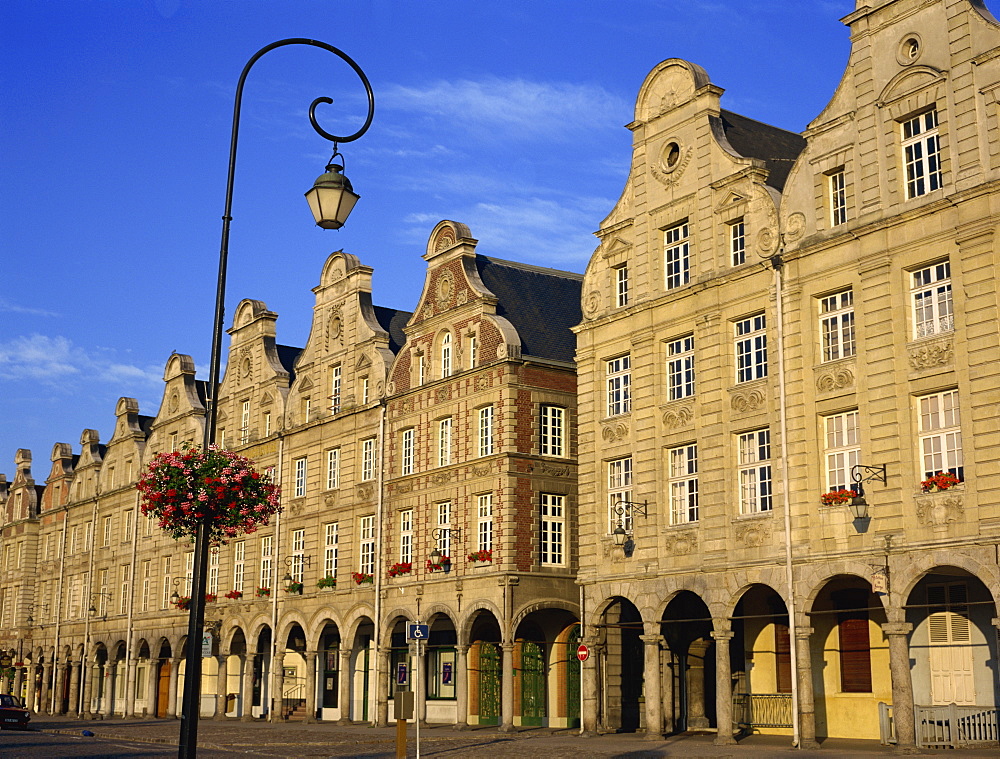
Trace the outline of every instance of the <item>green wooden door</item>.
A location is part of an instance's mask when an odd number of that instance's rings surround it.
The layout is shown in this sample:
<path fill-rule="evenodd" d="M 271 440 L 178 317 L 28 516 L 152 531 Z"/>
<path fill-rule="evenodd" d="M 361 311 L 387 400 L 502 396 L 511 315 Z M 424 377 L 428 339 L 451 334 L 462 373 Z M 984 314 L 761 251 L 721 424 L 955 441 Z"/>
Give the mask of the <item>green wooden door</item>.
<path fill-rule="evenodd" d="M 479 722 L 483 725 L 500 725 L 501 676 L 501 650 L 498 644 L 487 642 L 482 642 L 480 650 L 479 697 Z"/>
<path fill-rule="evenodd" d="M 580 641 L 580 628 L 578 624 L 571 632 L 567 642 L 566 689 L 565 689 L 567 701 L 566 712 L 569 727 L 578 727 L 580 723 L 581 671 L 581 663 L 577 656 L 577 651 Z"/>
<path fill-rule="evenodd" d="M 540 644 L 530 641 L 523 641 L 521 658 L 522 664 L 521 673 L 522 677 L 521 690 L 521 725 L 541 726 L 545 717 L 546 670 L 543 649 Z"/>

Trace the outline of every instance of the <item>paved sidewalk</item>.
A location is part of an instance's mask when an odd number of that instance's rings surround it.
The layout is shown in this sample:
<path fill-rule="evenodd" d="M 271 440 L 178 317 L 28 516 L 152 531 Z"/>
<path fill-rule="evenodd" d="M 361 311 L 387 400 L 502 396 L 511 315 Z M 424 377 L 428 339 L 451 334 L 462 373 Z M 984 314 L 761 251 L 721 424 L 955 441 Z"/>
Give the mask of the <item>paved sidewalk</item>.
<path fill-rule="evenodd" d="M 557 730 L 542 728 L 519 728 L 513 733 L 500 733 L 494 726 L 459 730 L 451 726 L 421 727 L 421 757 L 466 757 L 474 755 L 493 757 L 552 758 L 612 757 L 626 759 L 691 756 L 696 757 L 856 757 L 893 755 L 893 749 L 873 741 L 828 739 L 819 750 L 796 750 L 787 737 L 749 736 L 734 746 L 714 746 L 712 735 L 687 734 L 660 740 L 646 740 L 643 734 L 612 734 L 581 738 L 577 730 Z M 395 726 L 376 728 L 364 724 L 352 725 L 252 722 L 203 720 L 199 724 L 199 754 L 208 757 L 241 755 L 259 757 L 351 757 L 375 759 L 395 757 Z M 179 724 L 177 720 L 142 719 L 87 721 L 64 717 L 33 715 L 32 729 L 53 733 L 80 735 L 85 729 L 94 733 L 94 739 L 120 739 L 170 745 L 178 743 Z M 994 750 L 923 751 L 924 756 L 944 754 L 957 757 L 999 757 L 1000 745 Z M 415 726 L 408 726 L 408 757 L 416 756 Z"/>

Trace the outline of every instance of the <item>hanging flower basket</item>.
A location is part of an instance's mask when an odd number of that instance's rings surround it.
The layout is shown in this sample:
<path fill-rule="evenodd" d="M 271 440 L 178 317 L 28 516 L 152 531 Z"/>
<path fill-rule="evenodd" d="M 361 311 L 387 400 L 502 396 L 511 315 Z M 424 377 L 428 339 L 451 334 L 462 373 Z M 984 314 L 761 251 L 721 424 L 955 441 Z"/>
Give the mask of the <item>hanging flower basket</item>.
<path fill-rule="evenodd" d="M 270 588 L 264 587 L 258 587 L 256 590 L 256 596 L 259 598 L 265 598 L 269 597 L 271 592 Z"/>
<path fill-rule="evenodd" d="M 433 562 L 429 559 L 426 562 L 426 568 L 428 572 L 432 572 L 450 569 L 451 559 L 447 556 L 442 556 L 437 563 Z"/>
<path fill-rule="evenodd" d="M 388 571 L 388 577 L 395 577 L 404 574 L 409 574 L 412 570 L 412 562 L 400 562 L 393 565 Z"/>
<path fill-rule="evenodd" d="M 175 539 L 194 536 L 201 521 L 206 521 L 210 545 L 221 545 L 237 535 L 252 533 L 269 522 L 270 517 L 280 511 L 278 488 L 267 475 L 256 471 L 251 460 L 211 445 L 207 451 L 191 446 L 187 450 L 156 454 L 140 478 L 137 487 L 142 496 L 141 510 L 144 515 L 157 518 L 159 526 Z"/>
<path fill-rule="evenodd" d="M 225 594 L 225 598 L 232 600 L 237 600 L 241 599 L 243 595 L 242 591 L 236 590 L 231 590 Z"/>
<path fill-rule="evenodd" d="M 946 490 L 960 483 L 960 479 L 950 472 L 938 472 L 920 483 L 923 492 L 929 492 L 941 490 Z"/>
<path fill-rule="evenodd" d="M 372 584 L 374 579 L 372 574 L 357 572 L 352 573 L 352 578 L 357 585 L 366 584 Z"/>
<path fill-rule="evenodd" d="M 493 551 L 484 549 L 468 554 L 468 561 L 471 563 L 479 562 L 484 563 L 491 563 L 493 560 Z"/>
<path fill-rule="evenodd" d="M 839 489 L 824 493 L 821 497 L 822 504 L 825 506 L 842 505 L 847 503 L 857 496 L 857 492 L 854 490 Z"/>
<path fill-rule="evenodd" d="M 173 601 L 173 605 L 179 610 L 187 610 L 189 607 L 192 598 L 186 596 L 182 596 Z"/>
<path fill-rule="evenodd" d="M 331 589 L 335 588 L 337 583 L 336 578 L 330 575 L 326 575 L 318 580 L 316 584 L 318 588 L 323 589 Z"/>
<path fill-rule="evenodd" d="M 287 593 L 292 594 L 301 594 L 304 586 L 302 582 L 291 582 L 285 589 Z"/>

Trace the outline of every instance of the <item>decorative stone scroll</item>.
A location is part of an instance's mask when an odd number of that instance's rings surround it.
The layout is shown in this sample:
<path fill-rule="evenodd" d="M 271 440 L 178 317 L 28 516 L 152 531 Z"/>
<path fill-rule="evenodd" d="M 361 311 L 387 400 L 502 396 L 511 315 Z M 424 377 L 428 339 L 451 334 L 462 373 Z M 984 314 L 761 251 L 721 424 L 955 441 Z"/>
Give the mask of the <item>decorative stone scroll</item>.
<path fill-rule="evenodd" d="M 675 529 L 668 532 L 665 540 L 666 550 L 674 555 L 680 556 L 687 555 L 697 550 L 698 546 L 698 534 L 693 530 L 689 530 L 676 531 Z"/>
<path fill-rule="evenodd" d="M 670 429 L 676 429 L 690 425 L 694 417 L 694 413 L 692 405 L 688 404 L 686 405 L 674 406 L 667 409 L 663 412 L 662 419 L 664 426 Z"/>
<path fill-rule="evenodd" d="M 940 493 L 923 495 L 916 498 L 916 515 L 919 522 L 924 525 L 933 526 L 941 526 L 960 521 L 963 517 L 964 511 L 963 496 L 957 493 Z"/>
<path fill-rule="evenodd" d="M 747 547 L 760 547 L 769 541 L 770 535 L 770 525 L 769 521 L 757 520 L 742 524 L 737 524 L 735 531 L 735 538 Z"/>
<path fill-rule="evenodd" d="M 357 496 L 360 501 L 368 501 L 373 499 L 374 493 L 374 489 L 372 485 L 366 485 L 359 485 L 357 488 Z"/>
<path fill-rule="evenodd" d="M 595 290 L 586 295 L 583 301 L 583 310 L 585 315 L 589 318 L 593 318 L 601 308 L 602 302 L 602 298 L 600 292 Z"/>
<path fill-rule="evenodd" d="M 629 426 L 625 420 L 619 420 L 602 426 L 602 438 L 607 442 L 617 442 L 626 439 L 629 434 Z"/>
<path fill-rule="evenodd" d="M 733 410 L 742 413 L 747 413 L 756 411 L 762 408 L 767 400 L 764 391 L 759 388 L 755 388 L 745 391 L 737 391 L 732 394 L 731 401 L 731 406 Z"/>
<path fill-rule="evenodd" d="M 913 369 L 918 370 L 929 369 L 952 363 L 953 357 L 953 346 L 951 340 L 945 340 L 921 345 L 909 350 L 909 362 Z"/>
<path fill-rule="evenodd" d="M 821 392 L 830 392 L 838 390 L 842 390 L 854 386 L 855 382 L 854 365 L 839 365 L 820 372 L 816 378 L 816 388 Z"/>

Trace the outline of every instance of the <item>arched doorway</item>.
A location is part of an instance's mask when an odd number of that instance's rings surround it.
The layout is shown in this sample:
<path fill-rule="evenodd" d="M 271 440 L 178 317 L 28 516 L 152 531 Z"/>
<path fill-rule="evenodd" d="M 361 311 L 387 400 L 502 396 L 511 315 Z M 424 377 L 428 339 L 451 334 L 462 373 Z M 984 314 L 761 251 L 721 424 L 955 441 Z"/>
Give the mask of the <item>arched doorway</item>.
<path fill-rule="evenodd" d="M 644 660 L 643 647 L 640 637 L 643 633 L 643 625 L 640 613 L 631 601 L 622 597 L 616 597 L 609 602 L 603 614 L 599 627 L 603 632 L 603 643 L 600 667 L 604 679 L 603 702 L 599 708 L 605 730 L 621 732 L 635 732 L 641 725 L 640 701 L 643 687 Z"/>
<path fill-rule="evenodd" d="M 710 613 L 704 601 L 692 591 L 681 591 L 667 604 L 661 619 L 661 632 L 667 645 L 667 661 L 669 673 L 663 679 L 662 689 L 670 689 L 667 700 L 672 706 L 666 717 L 667 731 L 682 732 L 690 730 L 706 730 L 716 727 L 715 643 L 711 636 L 713 626 Z"/>
<path fill-rule="evenodd" d="M 323 627 L 320 637 L 319 652 L 321 675 L 319 705 L 321 720 L 335 720 L 341 717 L 339 700 L 340 684 L 340 656 L 341 642 L 339 629 L 337 625 L 328 621 Z"/>
<path fill-rule="evenodd" d="M 290 721 L 302 721 L 306 715 L 306 688 L 307 680 L 305 652 L 306 648 L 306 638 L 302 627 L 296 622 L 291 625 L 285 640 L 281 677 L 281 718 Z"/>
<path fill-rule="evenodd" d="M 157 657 L 159 661 L 156 676 L 155 715 L 159 718 L 167 718 L 169 714 L 170 699 L 171 661 L 172 656 L 170 642 L 165 638 L 161 639 L 159 651 Z"/>
<path fill-rule="evenodd" d="M 468 720 L 471 724 L 488 725 L 499 725 L 501 721 L 501 665 L 502 661 L 501 636 L 501 629 L 495 616 L 487 610 L 480 610 L 476 615 L 471 626 L 470 641 L 467 664 L 468 680 Z"/>
<path fill-rule="evenodd" d="M 514 681 L 515 725 L 569 727 L 570 712 L 574 707 L 577 720 L 579 715 L 579 662 L 576 658 L 576 645 L 570 651 L 566 644 L 573 630 L 578 630 L 577 617 L 571 612 L 557 607 L 534 610 L 519 622 L 515 634 L 514 661 L 515 676 Z"/>
<path fill-rule="evenodd" d="M 370 721 L 373 716 L 375 687 L 373 687 L 373 679 L 375 660 L 374 640 L 375 626 L 370 617 L 362 617 L 355 631 L 350 658 L 350 702 L 347 706 L 347 718 L 356 721 Z M 344 709 L 342 704 L 342 715 Z"/>
<path fill-rule="evenodd" d="M 272 637 L 271 628 L 266 625 L 258 632 L 252 666 L 253 667 L 251 701 L 251 714 L 256 717 L 265 717 L 269 712 L 270 695 L 269 684 L 271 643 Z"/>

